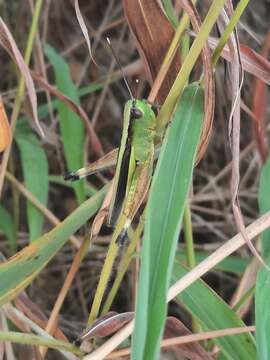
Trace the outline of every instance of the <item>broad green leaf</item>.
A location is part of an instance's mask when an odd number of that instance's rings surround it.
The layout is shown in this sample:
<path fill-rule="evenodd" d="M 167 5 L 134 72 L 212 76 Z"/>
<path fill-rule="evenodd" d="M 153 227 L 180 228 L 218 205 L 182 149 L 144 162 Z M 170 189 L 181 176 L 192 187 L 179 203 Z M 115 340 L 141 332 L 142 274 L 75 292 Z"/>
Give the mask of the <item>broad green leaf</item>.
<path fill-rule="evenodd" d="M 181 225 L 183 212 L 192 177 L 197 145 L 200 137 L 204 108 L 204 91 L 197 82 L 186 87 L 179 102 L 176 107 L 173 117 L 171 126 L 167 131 L 162 147 L 153 179 L 146 211 L 145 230 L 142 252 L 142 257 L 135 321 L 135 330 L 132 343 L 132 359 L 157 359 L 159 355 L 161 338 L 165 321 L 167 305 L 166 298 L 179 234 Z"/>
<path fill-rule="evenodd" d="M 7 210 L 3 207 L 0 204 L 0 229 L 5 235 L 6 236 L 9 243 L 10 248 L 13 253 L 16 252 L 17 245 L 16 240 L 16 233 L 13 221 L 11 216 Z"/>
<path fill-rule="evenodd" d="M 0 264 L 0 305 L 1 305 L 13 299 L 24 289 L 28 286 L 46 265 L 57 253 L 67 241 L 69 237 L 81 227 L 99 208 L 106 192 L 106 188 L 102 188 L 98 193 L 82 204 L 70 215 L 62 222 L 46 234 L 41 237 L 31 244 L 26 247 L 11 258 L 7 262 Z"/>
<path fill-rule="evenodd" d="M 48 164 L 45 152 L 41 146 L 36 136 L 29 127 L 27 123 L 21 123 L 16 130 L 15 139 L 20 151 L 21 160 L 25 185 L 28 190 L 45 206 L 47 206 L 48 192 Z M 29 201 L 27 201 L 27 219 L 30 237 L 31 242 L 41 236 L 44 219 L 42 213 Z"/>
<path fill-rule="evenodd" d="M 258 273 L 256 281 L 255 302 L 255 312 L 256 334 L 257 348 L 258 354 L 257 358 L 261 360 L 268 360 L 270 357 L 270 341 L 269 337 L 270 325 L 270 308 L 269 304 L 270 294 L 270 274 L 269 270 L 262 267 Z M 259 186 L 259 192 L 258 196 L 260 213 L 261 215 L 270 210 L 270 198 L 269 194 L 270 174 L 270 155 L 262 169 Z M 262 252 L 263 257 L 266 259 L 268 266 L 270 266 L 270 230 L 269 228 L 261 234 Z"/>
<path fill-rule="evenodd" d="M 230 307 L 209 287 L 202 280 L 198 280 L 191 285 L 175 298 L 188 310 L 190 314 L 198 320 L 202 326 L 203 330 L 207 331 L 245 326 L 244 322 L 240 319 Z M 250 333 L 244 333 L 239 335 L 227 336 L 220 338 L 214 338 L 213 342 L 218 345 L 226 359 L 235 360 L 252 360 L 256 359 L 256 350 L 254 338 Z M 177 261 L 175 260 L 171 282 L 174 283 L 186 274 L 189 271 Z"/>
<path fill-rule="evenodd" d="M 84 134 L 84 126 L 81 119 L 73 112 L 68 108 L 64 102 L 57 102 L 59 115 L 61 136 L 63 143 L 64 151 L 67 164 L 68 170 L 72 171 L 83 167 L 83 153 L 85 137 Z M 79 98 L 78 91 L 71 79 L 69 69 L 67 64 L 62 57 L 57 54 L 53 48 L 47 45 L 45 48 L 45 53 L 54 69 L 57 88 L 64 94 L 69 97 L 77 104 L 79 104 Z M 81 203 L 85 198 L 84 181 L 80 181 L 75 184 L 75 191 L 78 202 Z"/>

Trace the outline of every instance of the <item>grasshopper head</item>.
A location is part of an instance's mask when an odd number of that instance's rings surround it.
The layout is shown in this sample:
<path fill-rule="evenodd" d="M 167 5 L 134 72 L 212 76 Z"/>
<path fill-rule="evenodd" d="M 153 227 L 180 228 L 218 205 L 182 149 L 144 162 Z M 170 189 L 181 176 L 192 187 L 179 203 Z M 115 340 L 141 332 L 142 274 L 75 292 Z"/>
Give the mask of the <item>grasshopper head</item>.
<path fill-rule="evenodd" d="M 151 119 L 156 117 L 155 113 L 152 108 L 150 104 L 149 104 L 144 100 L 134 99 L 127 101 L 127 105 L 130 109 L 130 119 L 131 121 L 134 120 L 147 117 L 147 118 Z"/>

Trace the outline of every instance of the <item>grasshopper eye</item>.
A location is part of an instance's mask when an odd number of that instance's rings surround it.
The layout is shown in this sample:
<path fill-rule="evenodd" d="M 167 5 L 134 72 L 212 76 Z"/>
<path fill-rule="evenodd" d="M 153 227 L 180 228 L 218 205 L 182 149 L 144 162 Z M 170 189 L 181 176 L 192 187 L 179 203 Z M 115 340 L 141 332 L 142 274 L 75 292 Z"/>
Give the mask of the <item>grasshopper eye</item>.
<path fill-rule="evenodd" d="M 141 110 L 135 107 L 132 107 L 131 110 L 130 115 L 132 120 L 133 119 L 139 119 L 143 115 Z"/>

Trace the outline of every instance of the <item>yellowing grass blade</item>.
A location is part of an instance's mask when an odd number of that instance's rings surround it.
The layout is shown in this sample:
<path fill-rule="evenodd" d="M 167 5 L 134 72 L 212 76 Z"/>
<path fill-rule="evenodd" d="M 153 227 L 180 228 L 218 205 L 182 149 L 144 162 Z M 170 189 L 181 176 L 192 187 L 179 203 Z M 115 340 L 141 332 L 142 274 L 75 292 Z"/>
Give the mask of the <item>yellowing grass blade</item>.
<path fill-rule="evenodd" d="M 104 187 L 102 190 L 85 202 L 79 207 L 60 224 L 52 230 L 38 239 L 18 253 L 5 263 L 0 264 L 0 305 L 1 305 L 13 299 L 26 287 L 30 284 L 39 273 L 68 240 L 69 236 L 79 229 L 99 208 L 102 202 L 106 190 Z"/>

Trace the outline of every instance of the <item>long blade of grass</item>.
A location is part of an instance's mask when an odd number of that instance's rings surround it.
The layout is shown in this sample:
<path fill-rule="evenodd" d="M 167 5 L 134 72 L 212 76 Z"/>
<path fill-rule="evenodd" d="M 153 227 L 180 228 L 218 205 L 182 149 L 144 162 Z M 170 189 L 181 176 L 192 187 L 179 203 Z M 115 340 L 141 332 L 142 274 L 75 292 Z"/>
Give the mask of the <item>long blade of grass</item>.
<path fill-rule="evenodd" d="M 191 285 L 176 297 L 179 302 L 198 320 L 205 331 L 209 331 L 217 329 L 223 329 L 237 327 L 245 327 L 244 323 L 226 303 L 210 288 L 201 280 L 198 280 Z M 213 340 L 215 344 L 217 344 L 227 359 L 232 359 L 237 360 L 248 359 L 252 360 L 256 358 L 256 351 L 254 337 L 249 333 L 245 333 L 234 336 L 236 335 L 231 336 L 215 338 Z M 175 261 L 173 271 L 171 282 L 173 283 L 185 275 L 188 271 L 179 261 Z"/>
<path fill-rule="evenodd" d="M 11 300 L 19 294 L 24 288 L 30 284 L 39 273 L 68 240 L 69 236 L 79 229 L 99 208 L 107 189 L 105 187 L 95 195 L 81 205 L 61 223 L 49 232 L 41 237 L 31 244 L 26 247 L 5 263 L 0 264 L 0 305 L 1 305 Z"/>
<path fill-rule="evenodd" d="M 61 137 L 63 142 L 64 150 L 68 168 L 69 171 L 83 167 L 83 152 L 85 136 L 84 135 L 84 126 L 79 117 L 75 114 L 62 102 L 57 102 L 58 108 L 60 124 Z M 71 79 L 68 66 L 61 56 L 58 55 L 53 48 L 47 45 L 45 48 L 45 53 L 54 69 L 57 88 L 64 94 L 72 99 L 75 103 L 79 105 L 79 98 L 78 91 Z M 80 180 L 75 186 L 75 191 L 78 202 L 80 203 L 85 200 L 84 182 Z"/>
<path fill-rule="evenodd" d="M 20 123 L 16 130 L 15 136 L 16 142 L 20 150 L 21 161 L 26 188 L 46 207 L 47 204 L 49 184 L 48 173 L 48 163 L 46 155 L 36 136 L 29 127 L 27 123 Z M 42 214 L 34 205 L 27 201 L 27 219 L 30 236 L 30 240 L 32 241 L 36 239 L 41 235 L 44 218 Z"/>
<path fill-rule="evenodd" d="M 142 252 L 142 260 L 136 309 L 135 330 L 132 346 L 132 359 L 154 359 L 158 357 L 163 329 L 165 321 L 167 304 L 166 297 L 170 279 L 177 242 L 181 225 L 182 217 L 190 183 L 192 178 L 192 172 L 196 154 L 196 150 L 199 140 L 204 112 L 204 92 L 197 82 L 186 87 L 174 113 L 171 127 L 168 131 L 160 154 L 151 189 L 146 212 L 145 233 Z"/>
<path fill-rule="evenodd" d="M 0 229 L 5 235 L 8 241 L 9 245 L 10 248 L 13 253 L 16 252 L 17 247 L 16 240 L 16 234 L 15 227 L 13 221 L 13 220 L 10 214 L 5 208 L 0 205 Z"/>
<path fill-rule="evenodd" d="M 270 342 L 269 338 L 270 324 L 269 301 L 270 295 L 270 274 L 268 270 L 263 267 L 259 272 L 256 281 L 255 304 L 256 333 L 256 337 L 258 353 L 258 359 L 266 360 L 270 358 Z M 259 196 L 258 196 L 260 212 L 262 214 L 266 213 L 270 208 L 269 188 L 270 178 L 270 155 L 262 169 L 259 187 Z M 270 265 L 270 229 L 268 228 L 261 234 L 262 252 L 267 264 Z"/>
<path fill-rule="evenodd" d="M 58 340 L 51 338 L 46 338 L 45 336 L 41 336 L 27 333 L 23 333 L 11 331 L 0 331 L 0 341 L 8 341 L 14 343 L 26 345 L 30 345 L 34 346 L 45 345 L 53 349 L 55 349 L 70 352 L 79 355 L 83 355 L 83 351 L 82 351 L 74 345 L 64 341 Z"/>

